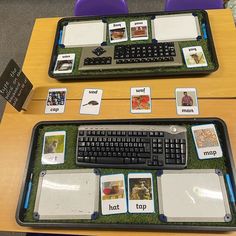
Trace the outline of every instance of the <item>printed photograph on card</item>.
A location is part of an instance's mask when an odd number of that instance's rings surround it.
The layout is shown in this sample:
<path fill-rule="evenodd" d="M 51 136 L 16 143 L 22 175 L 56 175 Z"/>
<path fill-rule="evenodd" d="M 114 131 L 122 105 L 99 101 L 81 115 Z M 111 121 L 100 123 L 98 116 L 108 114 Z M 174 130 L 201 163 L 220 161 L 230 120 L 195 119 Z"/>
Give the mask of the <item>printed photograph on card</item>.
<path fill-rule="evenodd" d="M 112 175 L 106 175 L 101 177 L 101 198 L 102 214 L 105 215 L 114 214 L 125 213 L 127 212 L 126 195 L 125 183 L 123 174 L 116 174 Z"/>
<path fill-rule="evenodd" d="M 66 88 L 56 88 L 54 89 L 49 89 L 48 94 L 46 101 L 45 113 L 63 113 L 65 109 L 66 98 L 66 94 L 67 90 Z"/>
<path fill-rule="evenodd" d="M 195 144 L 199 159 L 206 159 L 217 158 L 222 157 L 223 154 L 222 151 L 218 137 L 214 124 L 208 124 L 204 125 L 192 126 L 192 132 L 194 139 Z"/>
<path fill-rule="evenodd" d="M 182 49 L 186 65 L 189 68 L 202 67 L 206 67 L 208 65 L 202 48 L 201 46 L 196 46 L 192 47 L 187 47 Z"/>
<path fill-rule="evenodd" d="M 65 149 L 66 132 L 64 131 L 54 131 L 52 132 L 46 132 L 44 135 L 43 147 L 42 154 L 42 164 L 48 165 L 55 164 L 60 164 L 64 163 Z"/>
<path fill-rule="evenodd" d="M 147 20 L 141 20 L 137 21 L 134 21 L 130 22 L 130 37 L 131 41 L 138 40 L 147 40 L 148 38 L 148 27 Z"/>
<path fill-rule="evenodd" d="M 176 102 L 177 114 L 180 115 L 195 115 L 199 114 L 198 104 L 197 97 L 196 89 L 194 88 L 177 88 L 176 91 Z"/>
<path fill-rule="evenodd" d="M 136 88 L 131 88 L 131 100 L 130 98 L 131 104 L 131 113 L 150 113 L 151 111 L 151 92 L 149 87 L 140 87 Z"/>
<path fill-rule="evenodd" d="M 71 53 L 73 54 L 60 54 L 58 55 L 54 70 L 53 74 L 54 73 L 55 74 L 72 73 L 74 65 L 75 59 L 75 54 Z"/>
<path fill-rule="evenodd" d="M 149 213 L 154 212 L 153 188 L 152 174 L 150 173 L 131 173 L 129 174 L 128 175 L 128 208 L 130 213 Z"/>
<path fill-rule="evenodd" d="M 110 42 L 113 43 L 122 42 L 127 41 L 128 37 L 127 39 L 127 32 L 126 23 L 124 22 L 115 22 L 117 23 L 113 23 L 109 24 L 109 32 Z"/>
<path fill-rule="evenodd" d="M 101 102 L 102 98 L 102 93 L 104 92 L 100 89 L 85 89 L 84 91 L 82 100 L 80 108 L 80 114 L 85 114 L 98 115 L 100 111 Z"/>

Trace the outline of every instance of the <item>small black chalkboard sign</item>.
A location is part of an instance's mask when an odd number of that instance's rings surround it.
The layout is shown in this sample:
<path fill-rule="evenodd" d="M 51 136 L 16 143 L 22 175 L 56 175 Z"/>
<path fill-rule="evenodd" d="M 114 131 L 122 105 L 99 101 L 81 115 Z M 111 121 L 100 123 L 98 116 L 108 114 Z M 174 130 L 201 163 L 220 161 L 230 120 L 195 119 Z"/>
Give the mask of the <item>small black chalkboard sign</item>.
<path fill-rule="evenodd" d="M 6 68 L 2 74 L 0 78 L 0 95 L 8 101 L 17 111 L 21 111 L 23 108 L 23 106 L 27 99 L 33 87 L 32 83 L 31 83 L 13 59 L 11 59 Z"/>

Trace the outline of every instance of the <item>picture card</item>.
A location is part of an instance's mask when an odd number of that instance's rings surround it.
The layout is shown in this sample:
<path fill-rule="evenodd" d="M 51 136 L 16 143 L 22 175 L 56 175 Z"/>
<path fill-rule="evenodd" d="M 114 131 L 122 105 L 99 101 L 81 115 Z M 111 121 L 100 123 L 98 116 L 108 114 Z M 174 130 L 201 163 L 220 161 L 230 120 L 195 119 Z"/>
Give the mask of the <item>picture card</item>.
<path fill-rule="evenodd" d="M 187 47 L 182 49 L 186 65 L 189 68 L 202 67 L 206 67 L 208 65 L 202 48 L 201 46 L 196 46 L 192 47 Z"/>
<path fill-rule="evenodd" d="M 46 101 L 45 113 L 47 114 L 50 113 L 64 113 L 66 100 L 66 95 L 67 89 L 65 88 L 52 88 L 54 89 L 49 89 L 48 94 Z"/>
<path fill-rule="evenodd" d="M 131 173 L 129 174 L 128 175 L 128 209 L 130 213 L 152 213 L 155 211 L 154 208 L 153 189 L 153 185 L 152 174 L 150 173 Z"/>
<path fill-rule="evenodd" d="M 223 156 L 222 150 L 220 144 L 216 130 L 214 124 L 207 124 L 205 125 L 201 125 L 193 126 L 191 127 L 194 140 L 198 155 L 199 159 L 203 160 L 206 159 L 218 158 Z"/>
<path fill-rule="evenodd" d="M 137 21 L 134 21 L 130 22 L 130 37 L 131 41 L 138 40 L 147 40 L 148 38 L 148 25 L 147 20 L 141 20 Z"/>
<path fill-rule="evenodd" d="M 53 74 L 59 74 L 72 73 L 74 65 L 75 59 L 75 54 L 73 53 L 69 54 L 60 54 L 58 55 Z"/>
<path fill-rule="evenodd" d="M 138 87 L 134 88 L 131 88 L 131 100 L 130 98 L 131 104 L 131 113 L 150 113 L 151 111 L 151 92 L 149 87 Z"/>
<path fill-rule="evenodd" d="M 32 84 L 20 68 L 13 59 L 11 59 L 2 74 L 0 78 L 0 95 L 12 105 L 17 111 L 21 111 L 22 109 L 26 109 L 27 101 L 28 103 L 32 94 L 33 85 Z"/>
<path fill-rule="evenodd" d="M 177 114 L 180 115 L 198 115 L 199 113 L 196 89 L 194 88 L 176 88 L 176 100 Z"/>
<path fill-rule="evenodd" d="M 50 132 L 45 132 L 44 137 L 43 145 L 42 158 L 42 164 L 47 165 L 60 164 L 64 163 L 65 151 L 66 132 L 64 131 L 54 131 Z"/>
<path fill-rule="evenodd" d="M 123 174 L 115 174 L 113 175 L 107 175 L 101 176 L 101 200 L 102 214 L 105 215 L 124 213 L 127 213 L 126 192 L 125 183 Z"/>
<path fill-rule="evenodd" d="M 113 43 L 122 42 L 127 41 L 128 37 L 127 39 L 127 32 L 126 23 L 124 22 L 115 22 L 117 23 L 113 23 L 109 24 L 109 32 L 110 42 Z"/>
<path fill-rule="evenodd" d="M 80 114 L 85 114 L 98 115 L 100 110 L 102 96 L 103 90 L 99 89 L 85 89 L 84 91 L 82 100 L 80 110 Z"/>

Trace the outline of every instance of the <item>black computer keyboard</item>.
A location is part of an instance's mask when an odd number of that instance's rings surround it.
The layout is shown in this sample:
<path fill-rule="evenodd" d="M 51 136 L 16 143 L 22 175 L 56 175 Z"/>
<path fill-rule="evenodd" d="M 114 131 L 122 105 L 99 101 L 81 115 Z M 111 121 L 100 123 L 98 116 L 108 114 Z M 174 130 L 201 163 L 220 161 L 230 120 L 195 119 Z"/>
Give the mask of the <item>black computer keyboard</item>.
<path fill-rule="evenodd" d="M 81 57 L 80 59 L 79 70 L 96 70 L 119 69 L 141 68 L 158 67 L 169 67 L 174 66 L 174 67 L 183 65 L 179 46 L 177 42 L 164 42 L 162 43 L 151 43 L 141 44 L 119 45 L 112 46 L 94 47 L 86 47 L 82 48 Z"/>
<path fill-rule="evenodd" d="M 180 126 L 158 125 L 116 125 L 83 125 L 79 126 L 77 140 L 76 162 L 79 166 L 90 167 L 128 168 L 141 169 L 181 169 L 186 167 L 187 163 L 187 132 L 185 127 Z"/>

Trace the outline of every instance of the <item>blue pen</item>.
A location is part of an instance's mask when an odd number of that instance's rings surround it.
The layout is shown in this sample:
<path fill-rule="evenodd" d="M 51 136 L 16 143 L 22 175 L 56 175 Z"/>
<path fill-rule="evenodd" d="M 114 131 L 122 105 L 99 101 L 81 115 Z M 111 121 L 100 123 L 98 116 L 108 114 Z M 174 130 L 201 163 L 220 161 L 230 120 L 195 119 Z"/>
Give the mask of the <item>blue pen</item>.
<path fill-rule="evenodd" d="M 207 36 L 206 27 L 205 23 L 202 24 L 203 38 L 206 39 L 207 39 Z"/>
<path fill-rule="evenodd" d="M 32 172 L 30 178 L 28 185 L 28 187 L 27 191 L 24 205 L 24 209 L 28 209 L 30 196 L 32 187 L 32 182 L 33 176 Z"/>
<path fill-rule="evenodd" d="M 228 186 L 230 198 L 230 200 L 234 207 L 234 210 L 236 210 L 235 201 L 234 191 L 233 190 L 232 185 L 229 174 L 226 174 L 225 178 L 226 176 L 226 182 Z"/>

